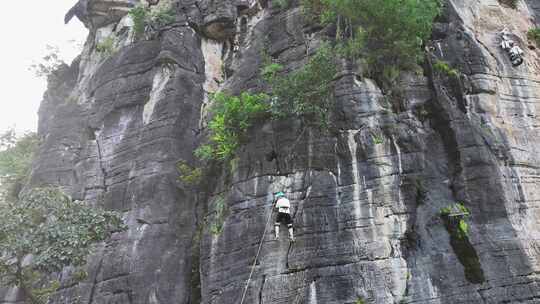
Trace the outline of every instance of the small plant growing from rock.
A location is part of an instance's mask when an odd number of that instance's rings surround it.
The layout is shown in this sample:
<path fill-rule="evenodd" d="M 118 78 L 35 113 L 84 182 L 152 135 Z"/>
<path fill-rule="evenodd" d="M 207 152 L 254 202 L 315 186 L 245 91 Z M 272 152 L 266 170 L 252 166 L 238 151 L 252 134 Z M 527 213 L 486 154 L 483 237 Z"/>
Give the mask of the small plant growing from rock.
<path fill-rule="evenodd" d="M 129 15 L 130 15 L 133 21 L 133 30 L 136 38 L 140 38 L 145 32 L 147 19 L 148 18 L 149 10 L 145 7 L 142 5 L 137 5 L 129 11 Z"/>
<path fill-rule="evenodd" d="M 181 160 L 176 163 L 177 170 L 180 175 L 179 180 L 185 184 L 191 186 L 197 185 L 201 182 L 203 174 L 202 169 L 203 168 L 198 168 L 189 166 L 185 161 Z"/>
<path fill-rule="evenodd" d="M 451 232 L 456 234 L 456 236 L 460 238 L 464 238 L 468 236 L 468 223 L 464 220 L 470 216 L 470 211 L 460 202 L 459 202 L 452 205 L 445 207 L 440 210 L 440 215 L 444 220 L 447 226 Z"/>
<path fill-rule="evenodd" d="M 150 31 L 154 30 L 176 21 L 176 13 L 170 1 L 162 1 L 153 9 L 140 4 L 131 9 L 129 13 L 133 21 L 133 30 L 136 38 L 139 39 L 149 30 Z"/>
<path fill-rule="evenodd" d="M 150 19 L 148 22 L 152 24 L 155 27 L 161 27 L 172 23 L 176 21 L 176 12 L 172 6 L 171 1 L 161 1 L 150 13 Z"/>
<path fill-rule="evenodd" d="M 443 61 L 437 60 L 433 65 L 434 70 L 441 74 L 443 74 L 449 77 L 454 78 L 459 78 L 459 71 L 456 69 L 450 67 L 449 64 Z"/>
<path fill-rule="evenodd" d="M 89 274 L 88 273 L 88 272 L 82 269 L 79 269 L 73 273 L 73 280 L 75 280 L 77 282 L 81 282 L 87 279 Z"/>
<path fill-rule="evenodd" d="M 519 0 L 499 0 L 499 2 L 512 8 L 515 9 L 517 8 L 517 4 Z"/>
<path fill-rule="evenodd" d="M 372 133 L 371 136 L 374 143 L 375 144 L 377 145 L 385 143 L 384 142 L 384 138 L 382 134 L 374 133 Z"/>
<path fill-rule="evenodd" d="M 470 215 L 469 209 L 465 207 L 463 203 L 455 203 L 440 210 L 440 215 L 450 236 L 450 244 L 459 261 L 463 265 L 466 279 L 473 284 L 477 284 L 485 282 L 485 278 L 478 255 L 474 247 L 469 240 L 469 226 L 466 220 Z"/>
<path fill-rule="evenodd" d="M 67 65 L 60 57 L 60 49 L 56 46 L 46 45 L 46 55 L 42 57 L 40 62 L 32 64 L 29 68 L 29 70 L 34 72 L 37 77 L 42 77 L 47 79 L 51 81 L 56 81 L 57 79 L 55 72 L 60 71 L 62 67 Z"/>
<path fill-rule="evenodd" d="M 115 52 L 115 39 L 113 35 L 110 35 L 104 39 L 100 42 L 96 44 L 96 51 L 103 54 L 110 55 Z"/>
<path fill-rule="evenodd" d="M 227 208 L 225 203 L 225 199 L 221 196 L 218 196 L 214 201 L 214 212 L 213 219 L 210 225 L 210 232 L 214 235 L 218 235 L 222 233 L 226 214 L 227 212 Z"/>
<path fill-rule="evenodd" d="M 540 28 L 537 27 L 537 28 L 530 29 L 527 33 L 527 35 L 528 39 L 535 42 L 537 46 L 539 46 L 540 48 Z"/>
<path fill-rule="evenodd" d="M 291 0 L 275 0 L 277 4 L 281 9 L 285 9 L 289 7 L 290 3 L 288 2 Z"/>

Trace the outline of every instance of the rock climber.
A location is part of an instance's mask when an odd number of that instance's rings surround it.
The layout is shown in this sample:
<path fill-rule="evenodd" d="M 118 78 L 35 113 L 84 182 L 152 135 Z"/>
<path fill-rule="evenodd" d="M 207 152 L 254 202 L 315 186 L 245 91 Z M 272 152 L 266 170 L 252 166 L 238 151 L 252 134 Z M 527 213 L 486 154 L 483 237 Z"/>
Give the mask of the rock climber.
<path fill-rule="evenodd" d="M 278 209 L 278 213 L 276 217 L 275 226 L 275 236 L 276 240 L 279 240 L 279 230 L 281 222 L 282 223 L 288 226 L 289 238 L 291 242 L 295 242 L 293 231 L 293 222 L 290 213 L 291 205 L 289 199 L 286 198 L 284 192 L 278 192 L 275 196 L 275 208 Z"/>
<path fill-rule="evenodd" d="M 510 33 L 509 32 L 506 28 L 501 31 L 501 43 L 500 45 L 502 49 L 508 52 L 511 61 L 513 66 L 518 66 L 522 64 L 523 62 L 523 57 L 524 51 L 509 37 Z"/>

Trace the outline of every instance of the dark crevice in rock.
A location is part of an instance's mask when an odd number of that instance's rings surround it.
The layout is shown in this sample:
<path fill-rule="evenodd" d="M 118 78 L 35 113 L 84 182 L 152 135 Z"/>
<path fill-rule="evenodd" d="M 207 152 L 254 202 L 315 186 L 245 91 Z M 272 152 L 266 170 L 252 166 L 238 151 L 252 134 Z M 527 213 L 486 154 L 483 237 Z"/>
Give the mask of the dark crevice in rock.
<path fill-rule="evenodd" d="M 188 304 L 195 304 L 201 302 L 202 295 L 201 286 L 202 285 L 201 278 L 200 262 L 201 254 L 201 241 L 204 227 L 203 224 L 204 224 L 200 219 L 199 208 L 195 206 L 194 210 L 195 230 L 191 243 L 191 264 L 190 285 L 191 291 L 189 297 Z M 200 204 L 199 197 L 198 193 L 193 195 L 196 196 L 195 201 L 197 206 L 205 205 L 207 204 Z"/>
<path fill-rule="evenodd" d="M 294 243 L 293 242 L 289 242 L 289 244 L 286 256 L 286 268 L 289 269 L 290 269 L 289 258 L 290 253 Z M 290 271 L 292 271 L 291 269 Z"/>
<path fill-rule="evenodd" d="M 229 39 L 235 35 L 236 29 L 235 22 L 230 19 L 225 17 L 222 17 L 217 19 L 213 20 L 205 25 L 202 32 L 207 38 L 219 41 L 224 41 Z"/>
<path fill-rule="evenodd" d="M 449 186 L 455 198 L 457 196 L 456 191 L 453 184 L 460 175 L 462 171 L 461 162 L 461 154 L 458 147 L 459 147 L 456 135 L 452 125 L 452 120 L 449 116 L 449 110 L 446 108 L 452 106 L 448 104 L 444 105 L 443 103 L 448 102 L 448 97 L 441 93 L 442 88 L 433 77 L 433 71 L 431 70 L 428 74 L 433 92 L 436 94 L 431 106 L 434 108 L 429 111 L 432 114 L 431 119 L 433 129 L 439 134 L 447 155 L 448 167 L 448 176 L 451 180 L 451 184 Z"/>
<path fill-rule="evenodd" d="M 106 185 L 107 179 L 107 173 L 104 165 L 103 160 L 102 150 L 100 142 L 98 138 L 95 139 L 95 140 L 97 147 L 98 159 L 98 163 L 103 176 L 102 177 L 102 186 L 105 193 L 107 190 L 107 183 Z"/>
<path fill-rule="evenodd" d="M 92 285 L 90 292 L 89 298 L 87 304 L 92 304 L 93 302 L 94 297 L 96 288 L 98 283 L 98 277 L 103 265 L 104 256 L 103 255 L 100 257 L 100 261 L 97 267 L 96 271 Z"/>
<path fill-rule="evenodd" d="M 261 287 L 259 293 L 259 304 L 263 304 L 263 295 L 264 287 L 266 280 L 266 275 L 263 275 L 262 278 Z"/>
<path fill-rule="evenodd" d="M 469 240 L 468 236 L 460 234 L 458 224 L 459 226 L 459 219 L 446 216 L 443 219 L 446 229 L 450 236 L 450 244 L 459 261 L 462 265 L 464 267 L 465 277 L 471 284 L 480 284 L 486 281 L 477 252 Z"/>
<path fill-rule="evenodd" d="M 439 79 L 434 77 L 430 62 L 428 74 L 432 90 L 436 96 L 432 105 L 432 125 L 434 129 L 440 136 L 447 156 L 448 166 L 448 176 L 452 179 L 449 187 L 452 192 L 453 199 L 458 197 L 456 186 L 456 182 L 462 173 L 462 163 L 457 136 L 451 121 L 457 119 L 451 116 L 461 116 L 459 111 L 452 109 L 451 99 L 447 94 L 444 85 L 439 83 Z M 458 221 L 448 217 L 443 218 L 446 229 L 450 236 L 450 244 L 459 261 L 463 265 L 465 273 L 465 277 L 470 283 L 479 284 L 485 282 L 484 274 L 480 262 L 479 256 L 467 236 L 461 235 L 458 230 Z M 458 102 L 457 107 L 464 113 Z"/>

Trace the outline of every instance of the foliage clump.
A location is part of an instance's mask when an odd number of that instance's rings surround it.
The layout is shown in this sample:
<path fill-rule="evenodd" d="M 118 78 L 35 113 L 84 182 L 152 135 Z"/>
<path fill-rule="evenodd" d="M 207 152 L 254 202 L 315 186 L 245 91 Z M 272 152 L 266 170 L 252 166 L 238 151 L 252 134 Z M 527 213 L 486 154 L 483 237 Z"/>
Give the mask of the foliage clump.
<path fill-rule="evenodd" d="M 60 49 L 56 46 L 46 45 L 46 55 L 42 57 L 40 62 L 34 63 L 31 65 L 29 69 L 34 72 L 35 76 L 42 78 L 46 78 L 53 81 L 57 79 L 51 78 L 49 77 L 54 77 L 55 72 L 61 69 L 62 66 L 66 66 L 66 64 L 60 57 Z"/>
<path fill-rule="evenodd" d="M 96 51 L 104 54 L 109 55 L 115 52 L 115 40 L 113 35 L 111 33 L 111 35 L 107 37 L 100 42 L 96 44 Z"/>
<path fill-rule="evenodd" d="M 458 202 L 452 205 L 445 207 L 440 210 L 440 214 L 445 221 L 450 232 L 454 233 L 459 238 L 464 238 L 468 237 L 468 225 L 465 219 L 469 217 L 470 213 L 469 209 L 465 207 L 463 203 Z"/>
<path fill-rule="evenodd" d="M 52 273 L 60 271 L 63 267 L 71 265 L 77 266 L 82 265 L 86 262 L 86 256 L 90 253 L 92 244 L 106 239 L 114 232 L 126 229 L 118 213 L 98 209 L 79 201 L 74 201 L 58 189 L 50 188 L 36 188 L 22 195 L 19 200 L 13 201 L 6 200 L 0 201 L 0 276 L 4 284 L 21 288 L 31 303 L 46 303 L 49 293 L 56 291 L 55 284 L 44 284 L 46 276 Z M 24 261 L 31 256 L 30 264 Z"/>
<path fill-rule="evenodd" d="M 48 274 L 59 271 L 66 265 L 83 265 L 93 243 L 104 240 L 114 232 L 125 228 L 118 213 L 93 208 L 79 201 L 74 202 L 58 189 L 48 188 L 40 188 L 22 192 L 23 186 L 27 184 L 31 166 L 39 141 L 36 133 L 28 133 L 20 137 L 16 136 L 14 131 L 10 130 L 0 136 L 0 283 L 4 286 L 17 286 L 22 290 L 28 302 L 34 304 L 46 304 L 50 295 L 59 288 L 59 281 L 47 281 Z"/>
<path fill-rule="evenodd" d="M 210 142 L 198 148 L 195 152 L 196 156 L 204 160 L 231 160 L 240 144 L 246 140 L 247 133 L 250 127 L 258 120 L 268 116 L 270 107 L 268 102 L 269 96 L 265 94 L 252 94 L 245 92 L 237 96 L 233 96 L 223 93 L 215 93 L 212 98 L 214 103 L 210 111 L 213 116 L 208 126 L 210 131 Z"/>
<path fill-rule="evenodd" d="M 279 8 L 284 9 L 288 8 L 290 5 L 290 0 L 276 0 L 276 2 Z"/>
<path fill-rule="evenodd" d="M 185 162 L 185 161 L 181 160 L 176 163 L 177 170 L 180 175 L 179 180 L 180 178 L 180 181 L 187 185 L 192 186 L 197 185 L 201 182 L 203 174 L 203 172 L 202 168 L 198 167 L 193 167 L 189 165 Z"/>
<path fill-rule="evenodd" d="M 358 298 L 355 302 L 355 304 L 365 304 L 365 300 L 364 302 L 363 298 Z"/>
<path fill-rule="evenodd" d="M 362 58 L 368 65 L 371 75 L 376 77 L 381 78 L 385 67 L 394 66 L 399 70 L 406 69 L 412 69 L 423 57 L 421 45 L 430 37 L 434 18 L 439 15 L 441 8 L 440 0 L 383 0 L 379 1 L 367 0 L 303 0 L 302 4 L 309 15 L 318 16 L 322 24 L 333 23 L 337 24 L 336 39 L 340 46 L 340 52 L 349 57 L 358 59 Z"/>
<path fill-rule="evenodd" d="M 147 19 L 148 17 L 149 11 L 146 7 L 142 5 L 138 5 L 133 8 L 129 11 L 129 15 L 131 16 L 133 23 L 133 30 L 136 38 L 140 38 L 145 32 Z"/>
<path fill-rule="evenodd" d="M 24 185 L 27 181 L 34 155 L 39 143 L 38 136 L 34 133 L 28 133 L 18 138 L 13 130 L 9 130 L 0 135 L 0 195 L 0 199 L 15 199 Z"/>
<path fill-rule="evenodd" d="M 535 42 L 537 46 L 539 46 L 540 48 L 540 28 L 534 28 L 528 30 L 527 35 L 528 39 Z"/>
<path fill-rule="evenodd" d="M 499 2 L 512 8 L 515 9 L 517 8 L 517 5 L 519 0 L 499 0 Z"/>
<path fill-rule="evenodd" d="M 133 30 L 136 38 L 140 38 L 144 35 L 147 30 L 155 30 L 168 24 L 172 23 L 176 21 L 176 13 L 170 1 L 162 1 L 164 2 L 159 4 L 153 9 L 141 4 L 136 6 L 129 11 L 129 15 L 130 15 L 133 21 Z"/>
<path fill-rule="evenodd" d="M 323 45 L 317 52 L 302 68 L 284 75 L 282 66 L 275 63 L 269 63 L 263 67 L 261 74 L 270 85 L 272 93 L 272 100 L 271 111 L 273 119 L 281 119 L 293 117 L 300 118 L 306 125 L 314 125 L 323 129 L 327 128 L 330 123 L 330 114 L 334 106 L 333 83 L 337 70 L 333 49 L 328 45 Z"/>
<path fill-rule="evenodd" d="M 434 70 L 438 72 L 439 73 L 446 75 L 453 78 L 459 78 L 459 73 L 457 69 L 451 68 L 449 64 L 443 61 L 439 60 L 437 60 L 433 65 Z"/>
<path fill-rule="evenodd" d="M 469 209 L 465 207 L 463 203 L 455 203 L 440 210 L 440 215 L 450 236 L 450 244 L 459 261 L 464 266 L 465 277 L 470 283 L 477 284 L 485 282 L 485 278 L 478 255 L 474 247 L 469 240 L 469 226 L 466 220 L 470 215 Z"/>
<path fill-rule="evenodd" d="M 221 196 L 219 196 L 215 199 L 214 204 L 214 212 L 213 219 L 210 225 L 210 232 L 214 235 L 218 235 L 222 233 L 224 225 L 227 209 L 224 198 Z"/>
<path fill-rule="evenodd" d="M 380 133 L 378 133 L 372 132 L 371 136 L 374 144 L 376 145 L 383 144 L 384 142 L 384 138 L 382 134 Z"/>

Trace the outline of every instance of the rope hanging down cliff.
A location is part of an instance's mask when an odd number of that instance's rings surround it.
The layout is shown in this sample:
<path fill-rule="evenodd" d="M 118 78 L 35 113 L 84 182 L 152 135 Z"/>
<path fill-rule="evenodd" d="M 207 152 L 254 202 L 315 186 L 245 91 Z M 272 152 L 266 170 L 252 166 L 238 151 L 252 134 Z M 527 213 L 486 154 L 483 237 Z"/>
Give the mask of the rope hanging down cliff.
<path fill-rule="evenodd" d="M 262 247 L 263 241 L 267 232 L 269 222 L 273 213 L 273 205 L 272 208 L 268 216 L 263 234 L 260 240 L 258 250 L 254 261 L 252 266 L 251 271 L 245 286 L 242 296 L 240 304 L 243 304 L 247 291 L 250 282 L 260 253 Z"/>

